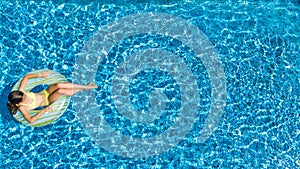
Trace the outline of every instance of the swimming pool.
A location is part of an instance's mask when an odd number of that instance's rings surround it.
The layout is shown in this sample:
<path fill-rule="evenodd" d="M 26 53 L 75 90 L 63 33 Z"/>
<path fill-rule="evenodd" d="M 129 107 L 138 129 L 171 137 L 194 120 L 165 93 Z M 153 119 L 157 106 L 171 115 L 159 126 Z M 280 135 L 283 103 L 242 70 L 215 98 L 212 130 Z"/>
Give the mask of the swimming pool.
<path fill-rule="evenodd" d="M 90 1 L 78 2 L 74 0 L 68 3 L 57 1 L 46 3 L 42 1 L 1 1 L 0 12 L 1 23 L 0 32 L 0 59 L 1 69 L 0 90 L 1 95 L 0 142 L 0 168 L 300 168 L 299 85 L 300 55 L 299 38 L 300 34 L 299 1 L 240 1 L 236 2 L 204 1 L 172 1 L 144 3 L 140 1 L 131 2 L 121 1 L 115 4 L 108 1 L 98 3 Z M 205 120 L 209 115 L 213 99 L 211 93 L 214 87 L 208 70 L 219 66 L 207 67 L 205 62 L 197 57 L 197 50 L 188 45 L 189 41 L 181 41 L 171 34 L 158 35 L 154 33 L 137 32 L 135 36 L 129 36 L 114 43 L 111 50 L 102 52 L 107 54 L 100 61 L 93 76 L 87 73 L 78 78 L 82 69 L 81 65 L 90 67 L 93 60 L 86 59 L 89 64 L 81 64 L 80 58 L 88 48 L 89 40 L 96 35 L 99 30 L 104 34 L 124 18 L 128 20 L 133 16 L 139 28 L 139 14 L 148 13 L 150 18 L 142 18 L 143 24 L 152 23 L 151 16 L 159 16 L 155 21 L 168 28 L 173 27 L 165 24 L 183 20 L 201 30 L 213 46 L 224 73 L 226 86 L 226 104 L 214 131 L 203 143 L 197 139 L 205 126 Z M 82 95 L 73 98 L 67 110 L 61 118 L 54 123 L 43 127 L 31 128 L 23 126 L 12 118 L 6 108 L 7 95 L 15 82 L 25 74 L 33 70 L 47 68 L 62 73 L 69 81 L 80 80 L 85 83 L 88 78 L 94 77 L 99 87 L 94 94 L 96 108 L 90 108 L 90 118 L 81 105 L 91 105 L 81 103 Z M 199 107 L 200 108 L 189 131 L 176 130 L 185 133 L 183 138 L 164 151 L 154 154 L 151 150 L 132 155 L 124 153 L 129 150 L 134 153 L 136 147 L 113 135 L 109 135 L 106 128 L 95 128 L 97 133 L 90 130 L 87 121 L 94 127 L 104 121 L 115 131 L 133 140 L 150 138 L 161 135 L 177 123 L 181 107 L 193 99 L 184 102 L 182 92 L 186 84 L 179 83 L 182 72 L 189 72 L 193 75 Z M 117 68 L 128 60 L 128 70 L 137 71 L 129 65 L 137 66 L 137 61 L 129 58 L 140 58 L 155 49 L 168 52 L 158 56 L 171 56 L 177 55 L 189 70 L 178 69 L 171 72 L 147 68 L 136 73 L 129 81 L 128 102 L 142 114 L 128 114 L 117 108 L 123 104 L 115 103 L 117 90 L 124 83 L 114 81 L 123 70 Z M 146 113 L 150 108 L 154 102 L 164 110 L 161 114 L 152 113 L 150 121 Z M 160 61 L 158 57 L 156 61 L 145 61 L 138 64 L 143 66 L 150 62 L 165 65 L 176 64 L 180 61 Z M 113 32 L 123 35 L 130 31 L 120 26 L 121 32 Z M 111 43 L 109 38 L 98 40 L 105 45 Z M 157 101 L 149 99 L 152 95 L 159 96 Z M 196 34 L 187 31 L 186 35 L 191 38 Z M 158 147 L 168 140 L 158 141 Z M 117 152 L 109 147 L 114 147 L 121 150 Z M 94 134 L 106 139 L 99 140 Z M 172 138 L 171 134 L 161 139 Z M 173 77 L 174 72 L 179 78 Z"/>

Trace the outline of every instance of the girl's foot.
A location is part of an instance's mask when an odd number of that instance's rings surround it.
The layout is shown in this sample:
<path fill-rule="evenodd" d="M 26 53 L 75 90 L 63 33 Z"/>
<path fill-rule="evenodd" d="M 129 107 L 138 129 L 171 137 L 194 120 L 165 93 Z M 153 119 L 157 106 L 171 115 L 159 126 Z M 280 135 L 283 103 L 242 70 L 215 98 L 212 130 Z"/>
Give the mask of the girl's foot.
<path fill-rule="evenodd" d="M 88 84 L 86 89 L 91 89 L 98 88 L 98 86 L 93 82 L 91 82 Z"/>

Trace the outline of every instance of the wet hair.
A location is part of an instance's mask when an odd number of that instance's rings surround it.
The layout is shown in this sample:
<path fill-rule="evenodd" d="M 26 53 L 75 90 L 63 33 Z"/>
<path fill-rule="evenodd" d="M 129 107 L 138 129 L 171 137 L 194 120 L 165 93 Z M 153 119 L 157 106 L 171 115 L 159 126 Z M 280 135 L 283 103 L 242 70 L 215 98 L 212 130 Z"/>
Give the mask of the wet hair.
<path fill-rule="evenodd" d="M 24 94 L 23 92 L 19 91 L 11 91 L 13 92 L 9 93 L 8 97 L 8 101 L 9 101 L 7 104 L 7 106 L 10 111 L 10 113 L 14 115 L 14 113 L 15 115 L 18 109 L 17 104 L 18 104 L 22 101 Z"/>

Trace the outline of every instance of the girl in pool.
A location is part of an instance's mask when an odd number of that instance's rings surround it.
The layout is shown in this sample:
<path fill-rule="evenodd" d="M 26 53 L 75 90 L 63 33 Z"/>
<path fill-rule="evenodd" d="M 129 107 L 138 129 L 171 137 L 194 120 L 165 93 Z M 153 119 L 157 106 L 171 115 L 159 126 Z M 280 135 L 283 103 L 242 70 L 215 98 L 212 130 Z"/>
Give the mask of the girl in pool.
<path fill-rule="evenodd" d="M 24 90 L 28 79 L 33 78 L 46 78 L 50 75 L 49 71 L 37 74 L 28 74 L 24 76 L 20 84 L 19 90 L 11 92 L 8 96 L 8 101 L 7 105 L 9 109 L 11 114 L 15 114 L 18 109 L 22 113 L 24 117 L 28 122 L 33 123 L 42 115 L 46 112 L 52 110 L 50 104 L 57 100 L 61 95 L 71 96 L 82 90 L 94 89 L 98 87 L 95 83 L 91 83 L 87 85 L 82 85 L 74 84 L 67 82 L 53 84 L 48 87 L 49 88 L 38 93 L 28 92 Z M 42 106 L 47 106 L 32 117 L 27 111 L 37 108 Z"/>

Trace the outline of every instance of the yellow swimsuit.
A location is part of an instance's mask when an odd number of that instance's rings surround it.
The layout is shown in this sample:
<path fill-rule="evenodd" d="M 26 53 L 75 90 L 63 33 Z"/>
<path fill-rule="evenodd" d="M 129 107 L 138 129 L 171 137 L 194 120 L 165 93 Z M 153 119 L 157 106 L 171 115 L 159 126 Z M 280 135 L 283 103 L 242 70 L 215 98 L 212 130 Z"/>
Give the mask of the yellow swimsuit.
<path fill-rule="evenodd" d="M 43 90 L 42 92 L 44 93 L 46 102 L 46 105 L 49 105 L 49 100 L 48 99 L 49 93 L 46 91 L 48 90 Z"/>
<path fill-rule="evenodd" d="M 36 104 L 36 97 L 35 93 L 31 92 L 25 92 L 26 95 L 32 99 L 32 102 L 28 104 L 18 104 L 21 105 L 26 106 L 30 108 L 30 109 L 34 109 L 38 107 Z M 41 91 L 41 93 L 44 93 L 46 102 L 46 105 L 50 105 L 49 104 L 48 98 L 49 94 L 46 90 L 42 90 L 44 91 Z"/>

